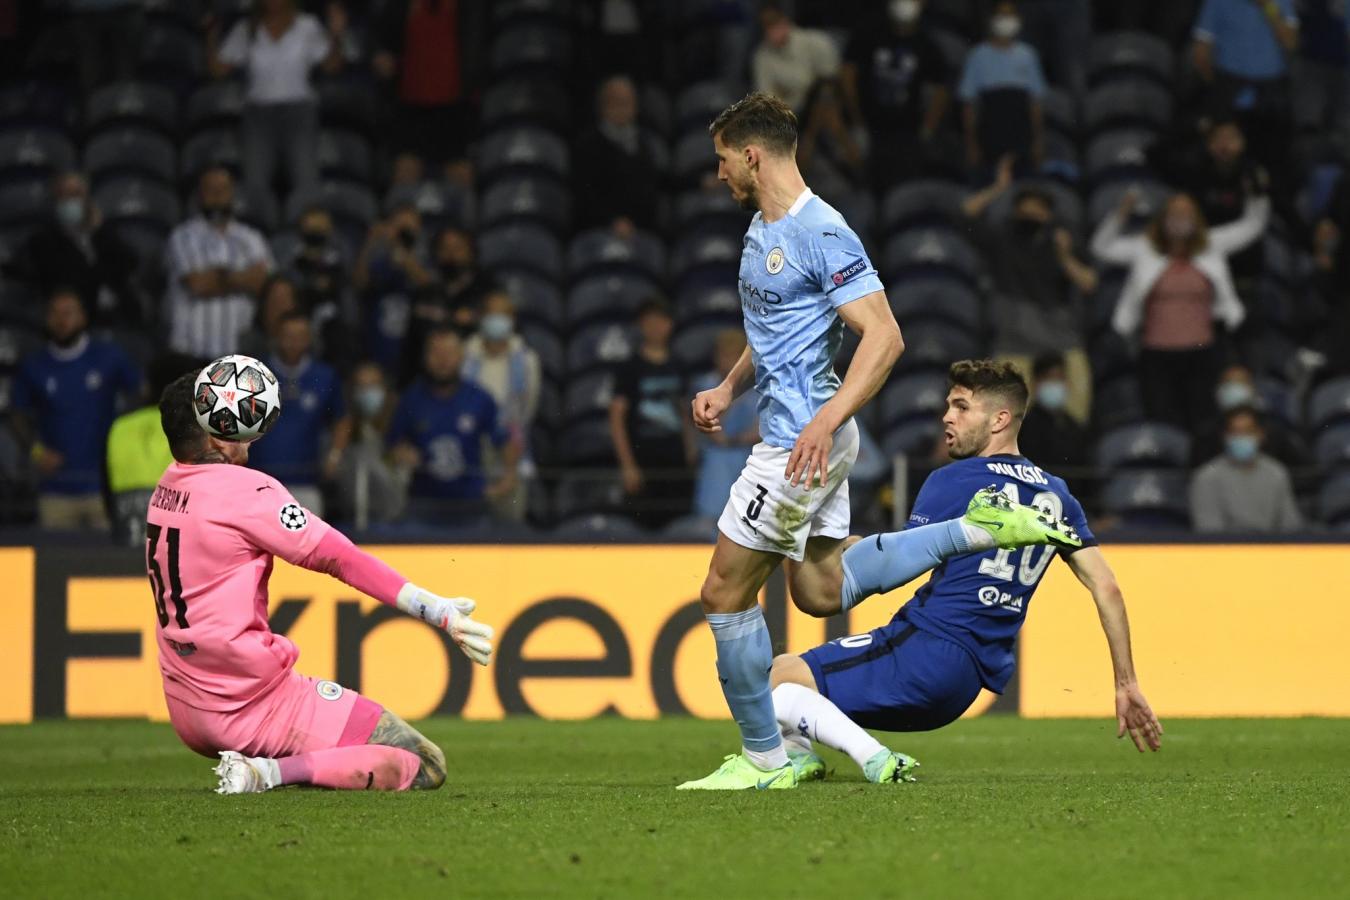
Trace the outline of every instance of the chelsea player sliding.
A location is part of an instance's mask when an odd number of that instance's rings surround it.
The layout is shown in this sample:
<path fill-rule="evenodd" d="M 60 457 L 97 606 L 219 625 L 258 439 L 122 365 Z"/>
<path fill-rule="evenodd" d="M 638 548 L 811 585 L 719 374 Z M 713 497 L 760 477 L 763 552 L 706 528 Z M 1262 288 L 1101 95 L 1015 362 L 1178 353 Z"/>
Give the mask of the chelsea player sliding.
<path fill-rule="evenodd" d="M 772 674 L 776 715 L 793 747 L 792 758 L 800 779 L 824 777 L 825 763 L 810 750 L 813 739 L 850 754 L 871 781 L 878 781 L 889 752 L 863 728 L 914 732 L 942 727 L 962 715 L 983 687 L 1001 693 L 1015 668 L 1014 643 L 1032 596 L 1058 552 L 1093 598 L 1106 636 L 1114 673 L 1118 738 L 1128 732 L 1139 751 L 1159 749 L 1163 730 L 1138 685 L 1133 665 L 1125 605 L 1114 575 L 1087 526 L 1081 506 L 1060 480 L 1021 455 L 1016 441 L 1029 398 L 1025 380 L 1010 364 L 981 360 L 953 364 L 944 423 L 947 449 L 954 462 L 930 474 L 914 502 L 909 529 L 958 513 L 971 491 L 993 479 L 1012 500 L 1026 499 L 1053 517 L 1063 516 L 1082 539 L 1081 548 L 1028 548 L 1016 554 L 1003 549 L 944 561 L 885 627 L 823 645 L 804 654 L 777 657 Z M 848 572 L 866 577 L 874 567 L 883 566 L 886 544 L 910 532 L 882 536 L 857 546 Z M 845 610 L 866 596 L 847 583 L 842 597 Z"/>
<path fill-rule="evenodd" d="M 879 280 L 858 237 L 837 212 L 807 189 L 795 161 L 797 118 L 785 104 L 768 94 L 753 93 L 724 110 L 710 126 L 720 177 L 740 205 L 757 211 L 745 237 L 738 284 L 749 347 L 722 384 L 693 398 L 693 422 L 704 432 L 719 431 L 721 417 L 752 378 L 759 392 L 761 443 L 754 448 L 719 520 L 719 538 L 700 597 L 716 643 L 718 673 L 728 705 L 742 734 L 742 749 L 706 778 L 682 784 L 681 790 L 791 789 L 799 781 L 776 723 L 769 679 L 773 651 L 757 597 L 771 572 L 783 562 L 794 603 L 812 616 L 830 616 L 844 608 L 844 587 L 861 597 L 904 583 L 953 555 L 1033 544 L 1078 545 L 1072 530 L 1055 520 L 980 484 L 970 488 L 965 506 L 925 527 L 850 543 L 847 478 L 858 452 L 858 429 L 851 417 L 879 390 L 902 349 L 902 339 Z M 845 323 L 860 335 L 860 343 L 842 383 L 832 367 Z M 913 768 L 914 760 L 887 750 L 874 765 L 882 780 L 900 780 Z M 885 539 L 885 549 L 868 549 Z"/>

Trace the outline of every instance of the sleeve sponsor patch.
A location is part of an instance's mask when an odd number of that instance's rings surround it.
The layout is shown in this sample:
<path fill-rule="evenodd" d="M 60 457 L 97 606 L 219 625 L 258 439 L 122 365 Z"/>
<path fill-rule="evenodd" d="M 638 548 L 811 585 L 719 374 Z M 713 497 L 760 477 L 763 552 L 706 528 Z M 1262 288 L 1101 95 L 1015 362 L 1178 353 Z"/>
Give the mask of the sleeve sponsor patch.
<path fill-rule="evenodd" d="M 838 287 L 857 275 L 867 270 L 869 266 L 866 259 L 860 257 L 851 262 L 843 268 L 837 271 L 831 275 L 831 280 L 834 286 Z"/>
<path fill-rule="evenodd" d="M 307 514 L 303 508 L 295 503 L 286 503 L 279 511 L 279 519 L 282 526 L 289 531 L 300 531 L 306 528 L 308 524 Z"/>

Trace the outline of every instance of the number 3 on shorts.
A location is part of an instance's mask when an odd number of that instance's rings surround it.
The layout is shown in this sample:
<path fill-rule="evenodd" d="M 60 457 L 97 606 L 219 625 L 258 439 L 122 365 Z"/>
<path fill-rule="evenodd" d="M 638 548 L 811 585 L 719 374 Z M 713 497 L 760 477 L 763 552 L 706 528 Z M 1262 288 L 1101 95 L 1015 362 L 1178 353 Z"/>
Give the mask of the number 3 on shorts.
<path fill-rule="evenodd" d="M 753 521 L 757 520 L 763 508 L 765 498 L 768 492 L 767 488 L 761 485 L 756 485 L 757 490 L 757 494 L 747 505 L 745 514 L 747 519 Z"/>

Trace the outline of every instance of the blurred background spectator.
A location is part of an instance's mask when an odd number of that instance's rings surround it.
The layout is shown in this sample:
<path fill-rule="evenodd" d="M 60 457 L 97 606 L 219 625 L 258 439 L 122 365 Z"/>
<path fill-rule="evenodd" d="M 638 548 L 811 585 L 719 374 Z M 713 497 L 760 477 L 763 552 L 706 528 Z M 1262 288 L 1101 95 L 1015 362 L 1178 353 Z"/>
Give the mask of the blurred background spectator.
<path fill-rule="evenodd" d="M 691 505 L 688 472 L 696 453 L 685 387 L 670 350 L 673 321 L 668 306 L 660 299 L 647 299 L 637 311 L 638 346 L 632 358 L 617 367 L 614 374 L 614 393 L 609 409 L 609 423 L 615 458 L 619 461 L 624 492 L 629 496 L 626 505 L 636 520 L 654 529 L 688 512 Z"/>
<path fill-rule="evenodd" d="M 534 475 L 534 464 L 529 449 L 529 436 L 538 411 L 541 383 L 541 371 L 538 356 L 516 332 L 516 309 L 510 295 L 497 289 L 486 296 L 477 330 L 466 342 L 462 372 L 464 379 L 483 388 L 496 402 L 500 426 L 506 430 L 517 458 L 517 479 L 509 492 L 503 484 L 502 492 L 493 497 L 493 508 L 501 518 L 519 522 L 525 519 L 528 486 Z M 505 458 L 494 450 L 485 461 L 488 477 L 499 482 L 504 476 Z"/>
<path fill-rule="evenodd" d="M 464 358 L 460 336 L 450 328 L 440 327 L 427 336 L 422 376 L 413 382 L 402 395 L 392 417 L 386 437 L 394 462 L 412 476 L 407 510 L 409 519 L 426 526 L 445 529 L 480 522 L 487 512 L 487 501 L 514 491 L 519 451 L 502 423 L 496 403 L 486 391 L 461 376 Z M 484 443 L 497 447 L 501 453 L 501 476 L 489 485 L 484 464 Z"/>
<path fill-rule="evenodd" d="M 710 521 L 709 528 L 711 532 L 727 501 L 731 488 L 743 469 L 752 447 L 760 441 L 757 406 L 759 394 L 752 388 L 741 395 L 722 416 L 722 432 L 698 435 L 698 462 L 694 498 L 694 515 Z M 689 387 L 692 394 L 711 389 L 724 381 L 745 350 L 747 341 L 743 330 L 729 329 L 717 334 L 714 353 L 715 370 L 699 378 Z"/>
<path fill-rule="evenodd" d="M 1280 533 L 1294 531 L 1301 527 L 1302 519 L 1295 501 L 1289 474 L 1282 464 L 1262 452 L 1265 431 L 1255 410 L 1248 407 L 1238 407 L 1225 416 L 1224 452 L 1199 468 L 1193 478 L 1190 497 L 1193 526 L 1202 533 Z"/>
<path fill-rule="evenodd" d="M 402 512 L 406 502 L 407 484 L 388 460 L 385 436 L 398 397 L 391 391 L 385 371 L 374 362 L 360 362 L 354 368 L 349 382 L 351 438 L 341 457 L 336 485 L 340 514 L 361 530 L 394 522 Z"/>
<path fill-rule="evenodd" d="M 351 423 L 347 418 L 340 379 L 332 367 L 312 357 L 312 327 L 307 313 L 294 309 L 281 315 L 275 326 L 271 352 L 262 358 L 278 377 L 283 413 L 266 436 L 250 448 L 250 464 L 282 481 L 303 506 L 322 516 L 325 505 L 321 486 L 334 480 L 351 432 Z"/>
<path fill-rule="evenodd" d="M 394 208 L 386 219 L 372 226 L 353 270 L 353 283 L 363 297 L 363 317 L 369 328 L 368 347 L 375 360 L 392 372 L 399 372 L 404 353 L 404 342 L 408 335 L 413 299 L 434 284 L 435 275 L 418 210 L 409 204 Z"/>
<path fill-rule="evenodd" d="M 342 68 L 347 17 L 345 7 L 339 2 L 328 3 L 326 28 L 316 17 L 298 10 L 295 0 L 258 0 L 251 15 L 235 23 L 218 44 L 218 29 L 212 28 L 208 33 L 211 75 L 221 79 L 240 69 L 246 74 L 245 106 L 242 117 L 242 139 L 244 186 L 250 209 L 261 210 L 277 208 L 272 183 L 280 160 L 284 165 L 291 204 L 313 196 L 318 188 L 317 141 L 319 124 L 317 98 L 311 83 L 311 70 L 320 64 L 329 75 Z"/>
<path fill-rule="evenodd" d="M 1000 2 L 994 5 L 988 24 L 988 38 L 973 49 L 965 62 L 957 92 L 962 103 L 967 160 L 973 178 L 978 182 L 987 181 L 994 165 L 1004 156 L 1012 156 L 1017 174 L 1032 172 L 1040 166 L 1044 150 L 1044 134 L 1042 101 L 1047 90 L 1038 54 L 1033 47 L 1016 39 L 1022 29 L 1016 3 Z"/>
<path fill-rule="evenodd" d="M 820 30 L 798 27 L 780 2 L 765 2 L 760 5 L 759 20 L 763 37 L 753 56 L 752 69 L 752 89 L 776 95 L 795 110 L 803 120 L 813 91 L 820 81 L 835 78 L 839 73 L 841 62 L 839 49 L 827 34 Z"/>
<path fill-rule="evenodd" d="M 254 314 L 255 296 L 273 267 L 270 249 L 260 232 L 234 219 L 234 183 L 227 169 L 212 166 L 200 175 L 198 193 L 199 211 L 172 231 L 167 242 L 165 266 L 167 275 L 164 316 L 168 323 L 169 347 L 179 352 L 211 358 L 235 351 L 239 337 L 249 325 Z"/>
<path fill-rule="evenodd" d="M 47 296 L 58 286 L 72 287 L 77 291 L 96 324 L 136 326 L 145 318 L 140 293 L 135 277 L 139 263 L 135 251 L 103 219 L 102 214 L 90 198 L 86 179 L 79 172 L 66 172 L 58 176 L 53 183 L 51 217 L 31 233 L 4 268 L 4 274 L 26 284 L 41 296 Z"/>
<path fill-rule="evenodd" d="M 1065 358 L 1062 354 L 1046 353 L 1037 357 L 1031 367 L 1031 382 L 1032 401 L 1024 420 L 1018 441 L 1022 454 L 1041 467 L 1065 477 L 1076 496 L 1086 495 L 1087 487 L 1082 478 L 1082 472 L 1090 462 L 1090 446 L 1086 427 L 1066 411 L 1070 393 Z"/>
<path fill-rule="evenodd" d="M 613 76 L 602 83 L 597 98 L 595 127 L 582 134 L 575 145 L 577 214 L 577 224 L 582 227 L 613 227 L 620 236 L 630 236 L 635 228 L 651 229 L 656 225 L 661 178 L 654 161 L 656 156 L 638 124 L 638 98 L 635 84 L 627 76 Z"/>
<path fill-rule="evenodd" d="M 16 426 L 28 443 L 38 476 L 38 523 L 49 529 L 108 529 L 109 522 L 104 503 L 104 467 L 107 436 L 120 404 L 140 398 L 141 374 L 117 345 L 89 337 L 87 316 L 77 291 L 58 288 L 49 296 L 46 318 L 47 345 L 22 360 L 12 388 L 11 402 Z"/>

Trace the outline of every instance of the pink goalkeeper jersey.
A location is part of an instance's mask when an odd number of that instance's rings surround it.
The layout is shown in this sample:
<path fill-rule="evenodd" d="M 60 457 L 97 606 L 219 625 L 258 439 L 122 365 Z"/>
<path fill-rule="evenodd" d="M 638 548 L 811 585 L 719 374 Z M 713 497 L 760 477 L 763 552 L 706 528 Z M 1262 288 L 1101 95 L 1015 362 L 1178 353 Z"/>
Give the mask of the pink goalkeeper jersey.
<path fill-rule="evenodd" d="M 146 564 L 156 605 L 160 665 L 166 694 L 201 710 L 236 711 L 286 678 L 300 653 L 289 639 L 271 632 L 268 621 L 268 581 L 275 556 L 296 564 L 310 556 L 331 527 L 299 506 L 286 488 L 272 477 L 247 467 L 223 464 L 189 465 L 175 463 L 166 470 L 152 497 L 148 511 Z"/>

